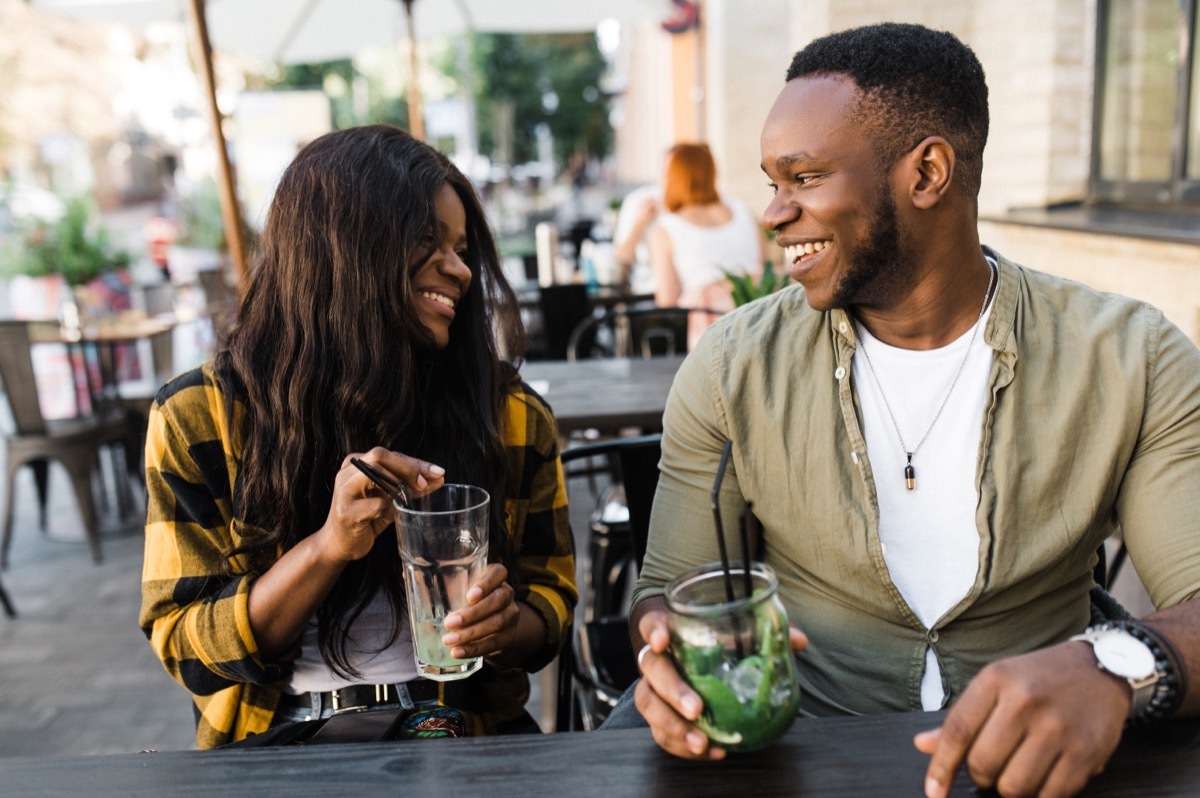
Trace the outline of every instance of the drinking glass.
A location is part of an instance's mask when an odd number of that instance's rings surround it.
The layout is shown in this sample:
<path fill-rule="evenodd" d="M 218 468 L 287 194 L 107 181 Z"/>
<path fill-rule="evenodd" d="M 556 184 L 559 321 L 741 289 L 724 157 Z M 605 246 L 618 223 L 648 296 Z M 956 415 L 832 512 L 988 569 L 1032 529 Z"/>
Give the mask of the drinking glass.
<path fill-rule="evenodd" d="M 447 632 L 444 626 L 446 616 L 465 607 L 468 589 L 481 578 L 487 564 L 489 496 L 485 490 L 471 485 L 446 484 L 434 492 L 411 500 L 407 507 L 394 502 L 399 549 L 404 567 L 411 634 L 419 673 L 426 678 L 443 681 L 465 678 L 480 669 L 483 657 L 460 659 L 451 656 L 451 648 L 443 645 L 440 638 Z"/>
<path fill-rule="evenodd" d="M 745 564 L 732 565 L 727 572 L 719 561 L 694 568 L 668 583 L 665 597 L 670 613 L 671 654 L 678 670 L 704 701 L 704 710 L 696 724 L 713 742 L 731 751 L 750 751 L 762 748 L 779 738 L 792 725 L 799 708 L 800 696 L 785 610 L 779 598 L 776 573 L 767 565 L 751 561 L 747 581 Z"/>

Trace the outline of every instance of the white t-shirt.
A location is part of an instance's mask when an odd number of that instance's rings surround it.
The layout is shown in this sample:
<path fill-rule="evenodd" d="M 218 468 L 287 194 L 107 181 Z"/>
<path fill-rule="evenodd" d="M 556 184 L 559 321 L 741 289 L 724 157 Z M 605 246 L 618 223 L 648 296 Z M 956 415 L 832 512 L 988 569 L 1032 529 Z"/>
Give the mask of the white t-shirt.
<path fill-rule="evenodd" d="M 347 651 L 351 663 L 361 672 L 361 676 L 350 680 L 336 676 L 325 663 L 317 646 L 318 626 L 315 617 L 311 619 L 302 636 L 300 656 L 295 662 L 286 691 L 293 694 L 330 691 L 354 684 L 390 684 L 410 681 L 418 676 L 406 613 L 400 613 L 398 635 L 393 643 L 382 651 L 377 651 L 390 635 L 393 623 L 392 614 L 382 593 L 378 593 L 351 627 Z"/>
<path fill-rule="evenodd" d="M 975 519 L 978 497 L 976 481 L 978 451 L 993 353 L 983 340 L 982 329 L 990 309 L 979 319 L 980 332 L 972 337 L 973 328 L 942 349 L 916 351 L 887 346 L 858 325 L 859 349 L 867 347 L 877 380 L 864 358 L 856 355 L 851 363 L 863 414 L 864 432 L 879 504 L 879 533 L 890 578 L 913 613 L 928 629 L 969 593 L 978 572 L 980 539 Z M 921 688 L 922 705 L 925 710 L 939 710 L 945 697 L 934 649 L 928 648 Z M 906 489 L 904 470 L 908 458 L 895 429 L 897 424 L 906 446 L 915 448 L 928 428 L 928 434 L 913 456 L 916 490 Z M 970 351 L 954 389 L 946 396 L 969 345 Z M 880 382 L 895 418 L 895 425 L 880 394 Z M 937 416 L 943 397 L 947 403 Z"/>

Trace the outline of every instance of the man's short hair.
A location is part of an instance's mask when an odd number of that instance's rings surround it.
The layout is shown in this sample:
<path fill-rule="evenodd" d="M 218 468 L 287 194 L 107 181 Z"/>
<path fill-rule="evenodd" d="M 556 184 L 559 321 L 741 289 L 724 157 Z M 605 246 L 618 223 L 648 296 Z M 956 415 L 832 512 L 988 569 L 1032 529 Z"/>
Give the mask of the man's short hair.
<path fill-rule="evenodd" d="M 838 32 L 816 39 L 795 55 L 787 72 L 787 81 L 800 77 L 839 74 L 849 76 L 863 93 L 855 121 L 866 126 L 881 167 L 888 168 L 925 138 L 934 134 L 946 138 L 957 155 L 956 177 L 971 198 L 978 194 L 989 123 L 987 87 L 983 69 L 972 50 L 952 34 L 912 24 L 883 23 Z"/>

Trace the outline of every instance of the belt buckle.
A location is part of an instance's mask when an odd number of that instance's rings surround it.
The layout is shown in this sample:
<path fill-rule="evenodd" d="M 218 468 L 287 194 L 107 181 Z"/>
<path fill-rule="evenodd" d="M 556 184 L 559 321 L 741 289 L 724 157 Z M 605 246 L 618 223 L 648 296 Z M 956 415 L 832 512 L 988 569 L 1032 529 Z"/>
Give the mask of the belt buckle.
<path fill-rule="evenodd" d="M 374 703 L 363 702 L 363 694 L 368 686 L 363 686 L 355 688 L 344 688 L 340 690 L 332 690 L 330 694 L 332 710 L 334 715 L 363 711 L 379 704 L 388 703 L 388 691 L 389 685 L 371 685 L 374 691 Z M 342 702 L 352 702 L 350 706 L 345 706 Z"/>

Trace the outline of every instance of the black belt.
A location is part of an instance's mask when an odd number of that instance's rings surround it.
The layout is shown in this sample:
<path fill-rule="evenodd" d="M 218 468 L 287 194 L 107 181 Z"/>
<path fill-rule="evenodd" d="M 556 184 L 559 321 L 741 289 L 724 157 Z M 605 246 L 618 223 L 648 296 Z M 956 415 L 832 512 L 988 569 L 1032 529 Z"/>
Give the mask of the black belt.
<path fill-rule="evenodd" d="M 280 701 L 279 708 L 285 710 L 309 710 L 313 719 L 339 714 L 392 707 L 411 708 L 415 706 L 439 703 L 439 687 L 437 682 L 426 679 L 415 679 L 405 683 L 374 685 L 354 685 L 330 691 L 295 694 L 284 693 Z"/>

